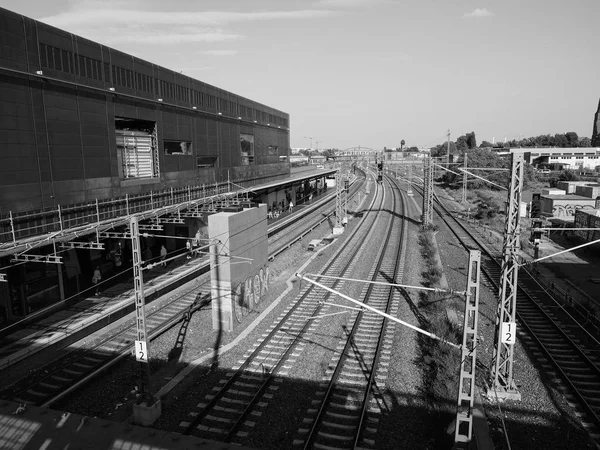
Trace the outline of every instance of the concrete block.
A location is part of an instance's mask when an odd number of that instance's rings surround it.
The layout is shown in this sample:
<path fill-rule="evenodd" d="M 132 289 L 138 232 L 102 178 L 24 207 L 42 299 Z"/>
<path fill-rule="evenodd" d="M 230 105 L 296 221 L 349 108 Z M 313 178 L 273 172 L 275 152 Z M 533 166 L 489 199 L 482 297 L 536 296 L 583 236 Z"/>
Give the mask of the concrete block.
<path fill-rule="evenodd" d="M 161 399 L 157 399 L 153 404 L 149 405 L 145 402 L 138 404 L 133 404 L 133 421 L 135 425 L 149 426 L 153 424 L 161 415 Z"/>

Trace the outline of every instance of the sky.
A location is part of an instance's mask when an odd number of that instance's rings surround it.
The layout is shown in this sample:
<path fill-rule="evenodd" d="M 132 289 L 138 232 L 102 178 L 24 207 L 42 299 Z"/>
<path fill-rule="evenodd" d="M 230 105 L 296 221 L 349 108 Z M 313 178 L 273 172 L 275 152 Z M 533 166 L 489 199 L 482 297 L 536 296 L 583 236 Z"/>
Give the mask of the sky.
<path fill-rule="evenodd" d="M 600 59 L 598 55 L 600 0 L 334 0 L 137 0 L 2 0 L 0 6 L 125 52 L 275 108 L 290 114 L 290 147 L 334 148 L 343 149 L 361 146 L 376 149 L 399 147 L 403 138 L 408 146 L 431 146 L 444 142 L 449 129 L 451 140 L 474 130 L 478 143 L 573 131 L 591 138 L 594 117 L 600 98 Z"/>

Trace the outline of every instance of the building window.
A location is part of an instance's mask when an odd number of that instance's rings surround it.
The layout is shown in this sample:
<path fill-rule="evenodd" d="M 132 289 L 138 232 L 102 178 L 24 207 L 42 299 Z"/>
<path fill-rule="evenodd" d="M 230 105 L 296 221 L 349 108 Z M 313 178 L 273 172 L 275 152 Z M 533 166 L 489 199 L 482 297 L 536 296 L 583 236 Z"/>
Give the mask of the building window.
<path fill-rule="evenodd" d="M 192 155 L 192 143 L 187 141 L 178 141 L 172 140 L 174 141 L 168 140 L 170 141 L 164 140 L 164 153 L 167 155 Z"/>
<path fill-rule="evenodd" d="M 156 122 L 125 118 L 115 118 L 115 125 L 116 139 L 118 154 L 122 169 L 122 177 L 126 179 L 153 178 L 159 176 L 159 164 L 156 127 Z"/>
<path fill-rule="evenodd" d="M 217 156 L 200 156 L 196 158 L 197 164 L 197 168 L 209 168 L 214 167 L 218 158 Z"/>
<path fill-rule="evenodd" d="M 254 165 L 254 136 L 249 134 L 240 134 L 240 139 L 241 161 L 241 165 Z"/>

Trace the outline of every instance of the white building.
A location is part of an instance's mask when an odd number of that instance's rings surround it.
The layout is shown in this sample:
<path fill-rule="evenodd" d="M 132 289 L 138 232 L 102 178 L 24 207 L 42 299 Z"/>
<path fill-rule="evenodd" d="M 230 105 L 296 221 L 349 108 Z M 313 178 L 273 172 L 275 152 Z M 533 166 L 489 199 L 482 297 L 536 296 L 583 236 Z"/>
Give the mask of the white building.
<path fill-rule="evenodd" d="M 524 152 L 525 161 L 536 167 L 543 165 L 553 167 L 559 170 L 564 169 L 594 171 L 595 167 L 600 165 L 600 148 L 591 147 L 587 148 L 528 148 L 510 149 L 510 153 L 517 152 Z"/>

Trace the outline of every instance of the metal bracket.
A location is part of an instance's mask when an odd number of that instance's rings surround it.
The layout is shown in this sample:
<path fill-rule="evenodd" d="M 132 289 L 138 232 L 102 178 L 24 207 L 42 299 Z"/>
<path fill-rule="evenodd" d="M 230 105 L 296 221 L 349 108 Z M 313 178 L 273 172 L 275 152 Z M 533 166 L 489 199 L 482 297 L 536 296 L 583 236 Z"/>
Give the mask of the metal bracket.
<path fill-rule="evenodd" d="M 199 211 L 197 212 L 186 212 L 181 214 L 181 217 L 184 218 L 203 218 L 203 213 Z"/>
<path fill-rule="evenodd" d="M 166 223 L 179 224 L 183 224 L 186 222 L 182 219 L 177 217 L 160 217 L 153 223 L 156 224 L 162 224 Z"/>
<path fill-rule="evenodd" d="M 42 262 L 47 263 L 62 264 L 62 257 L 51 255 L 42 255 L 20 254 L 15 254 L 14 258 L 10 259 L 10 262 Z"/>
<path fill-rule="evenodd" d="M 128 232 L 123 233 L 119 232 L 100 232 L 99 235 L 100 238 L 119 238 L 130 239 L 132 235 Z"/>
<path fill-rule="evenodd" d="M 0 282 L 8 282 L 7 278 L 7 274 L 3 273 L 0 273 Z"/>
<path fill-rule="evenodd" d="M 141 231 L 163 231 L 164 229 L 162 225 L 158 224 L 140 224 L 137 228 Z"/>
<path fill-rule="evenodd" d="M 68 242 L 62 243 L 60 245 L 61 248 L 80 249 L 99 250 L 104 250 L 105 248 L 103 243 L 93 242 Z"/>

